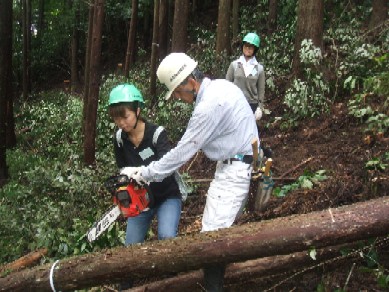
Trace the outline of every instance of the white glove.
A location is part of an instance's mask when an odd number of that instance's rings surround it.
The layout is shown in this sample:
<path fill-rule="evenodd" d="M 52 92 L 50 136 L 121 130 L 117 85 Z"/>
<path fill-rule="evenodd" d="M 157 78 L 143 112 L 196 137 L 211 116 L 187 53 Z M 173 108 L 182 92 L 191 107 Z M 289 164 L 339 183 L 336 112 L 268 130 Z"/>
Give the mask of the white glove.
<path fill-rule="evenodd" d="M 258 106 L 255 112 L 255 117 L 256 121 L 259 121 L 262 117 L 262 111 L 260 107 Z"/>
<path fill-rule="evenodd" d="M 131 178 L 133 174 L 137 172 L 139 169 L 140 171 L 140 167 L 125 167 L 121 169 L 120 174 L 125 175 L 129 178 Z"/>
<path fill-rule="evenodd" d="M 139 170 L 138 170 L 129 178 L 135 181 L 139 186 L 142 186 L 146 184 L 148 185 L 150 183 L 141 175 L 141 171 L 139 167 Z"/>

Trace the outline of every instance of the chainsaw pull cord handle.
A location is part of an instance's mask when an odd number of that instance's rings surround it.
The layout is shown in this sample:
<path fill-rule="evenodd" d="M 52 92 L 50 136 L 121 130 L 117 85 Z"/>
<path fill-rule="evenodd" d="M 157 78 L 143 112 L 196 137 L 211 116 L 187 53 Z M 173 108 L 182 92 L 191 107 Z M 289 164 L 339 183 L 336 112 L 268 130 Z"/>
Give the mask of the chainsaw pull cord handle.
<path fill-rule="evenodd" d="M 50 286 L 53 292 L 56 292 L 56 290 L 54 286 L 54 282 L 53 277 L 54 273 L 54 269 L 56 265 L 59 261 L 60 260 L 56 260 L 53 264 L 50 270 L 49 278 Z"/>

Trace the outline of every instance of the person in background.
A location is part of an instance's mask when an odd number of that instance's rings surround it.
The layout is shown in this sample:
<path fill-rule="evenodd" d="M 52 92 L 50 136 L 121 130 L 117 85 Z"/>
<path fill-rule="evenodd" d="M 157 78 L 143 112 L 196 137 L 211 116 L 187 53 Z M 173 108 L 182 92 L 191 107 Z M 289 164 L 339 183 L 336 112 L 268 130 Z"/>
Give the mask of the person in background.
<path fill-rule="evenodd" d="M 231 63 L 226 74 L 226 79 L 232 82 L 242 90 L 251 107 L 257 122 L 261 119 L 264 106 L 265 84 L 265 75 L 264 68 L 257 60 L 255 56 L 259 48 L 260 42 L 259 36 L 255 33 L 249 33 L 243 38 L 242 51 L 242 55 Z"/>
<path fill-rule="evenodd" d="M 146 166 L 164 156 L 171 148 L 166 131 L 163 128 L 146 121 L 141 115 L 141 109 L 144 105 L 144 101 L 141 93 L 133 84 L 121 84 L 113 88 L 110 93 L 108 113 L 119 129 L 113 138 L 114 150 L 117 165 L 121 170 L 121 172 L 129 177 L 139 166 Z M 151 225 L 152 220 L 156 215 L 158 223 L 158 239 L 160 240 L 177 236 L 179 222 L 181 214 L 182 203 L 180 190 L 174 175 L 169 175 L 160 182 L 156 182 L 150 183 L 150 189 L 154 198 L 154 205 L 136 217 L 128 217 L 127 224 L 125 244 L 129 245 L 143 242 Z M 129 280 L 120 284 L 120 290 L 131 288 L 133 283 L 130 278 Z"/>
<path fill-rule="evenodd" d="M 255 116 L 259 132 L 259 122 L 262 117 L 264 109 L 265 81 L 265 76 L 264 67 L 257 60 L 255 56 L 258 51 L 260 43 L 260 37 L 255 33 L 249 33 L 243 38 L 242 51 L 242 55 L 230 64 L 226 74 L 226 79 L 232 82 L 242 90 Z M 268 158 L 272 158 L 272 152 L 271 148 L 264 145 L 262 145 L 263 154 Z"/>
<path fill-rule="evenodd" d="M 211 80 L 204 77 L 203 73 L 197 68 L 197 62 L 184 53 L 172 53 L 163 59 L 158 68 L 157 75 L 160 82 L 167 86 L 168 92 L 165 98 L 169 100 L 171 96 L 186 103 L 195 105 L 185 132 L 177 145 L 160 159 L 140 168 L 136 172 L 132 173 L 131 178 L 142 184 L 161 180 L 172 173 L 189 160 L 201 149 L 208 158 L 217 162 L 215 174 L 207 193 L 207 197 L 202 219 L 202 232 L 211 231 L 230 227 L 241 213 L 248 196 L 252 169 L 253 151 L 252 143 L 259 140 L 255 119 L 250 107 L 242 91 L 234 84 L 224 79 Z M 214 264 L 204 267 L 204 277 L 206 291 L 222 291 L 225 268 L 225 264 Z"/>

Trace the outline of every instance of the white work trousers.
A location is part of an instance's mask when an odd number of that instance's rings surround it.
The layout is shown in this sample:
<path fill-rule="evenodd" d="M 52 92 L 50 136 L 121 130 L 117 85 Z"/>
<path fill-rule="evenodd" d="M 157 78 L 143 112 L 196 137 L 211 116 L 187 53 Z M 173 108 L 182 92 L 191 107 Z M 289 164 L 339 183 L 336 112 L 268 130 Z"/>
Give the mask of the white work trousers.
<path fill-rule="evenodd" d="M 216 230 L 220 228 L 228 228 L 233 224 L 235 220 L 242 212 L 248 197 L 252 169 L 251 165 L 245 163 L 240 161 L 233 161 L 225 164 L 219 160 L 216 167 L 215 177 L 211 183 L 208 192 L 202 220 L 202 232 Z"/>

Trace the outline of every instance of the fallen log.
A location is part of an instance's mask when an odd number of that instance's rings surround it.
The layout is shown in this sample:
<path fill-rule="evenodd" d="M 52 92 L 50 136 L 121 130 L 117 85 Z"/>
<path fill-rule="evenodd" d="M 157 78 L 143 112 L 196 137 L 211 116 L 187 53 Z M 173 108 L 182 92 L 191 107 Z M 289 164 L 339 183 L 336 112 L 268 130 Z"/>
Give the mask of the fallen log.
<path fill-rule="evenodd" d="M 238 262 L 258 258 L 276 255 L 283 255 L 301 251 L 305 251 L 312 247 L 318 248 L 352 242 L 378 236 L 388 235 L 389 225 L 389 196 L 378 199 L 318 212 L 281 218 L 222 229 L 217 232 L 207 232 L 191 236 L 147 243 L 107 250 L 99 253 L 95 253 L 69 258 L 59 261 L 56 265 L 48 264 L 14 273 L 0 279 L 0 291 L 51 291 L 50 281 L 55 290 L 67 291 L 119 282 L 128 278 L 139 279 L 154 276 L 199 269 L 208 264 Z"/>
<path fill-rule="evenodd" d="M 46 255 L 48 251 L 45 247 L 41 249 L 37 250 L 30 253 L 10 263 L 4 265 L 0 267 L 0 274 L 7 272 L 7 273 L 13 271 L 19 270 L 36 264 L 42 257 Z"/>
<path fill-rule="evenodd" d="M 282 255 L 262 258 L 248 261 L 241 263 L 235 263 L 227 265 L 225 276 L 225 286 L 241 283 L 249 282 L 255 279 L 272 276 L 279 274 L 288 273 L 296 269 L 300 269 L 319 265 L 330 259 L 338 258 L 341 250 L 348 248 L 355 248 L 357 244 L 348 244 L 344 245 L 340 245 L 319 250 L 317 252 L 315 260 L 310 256 L 308 252 L 298 252 L 288 255 Z M 171 292 L 190 291 L 200 291 L 203 286 L 204 288 L 203 274 L 202 270 L 197 270 L 192 272 L 178 275 L 170 278 L 164 279 L 146 284 L 123 291 L 124 292 L 152 292 L 167 291 Z"/>

